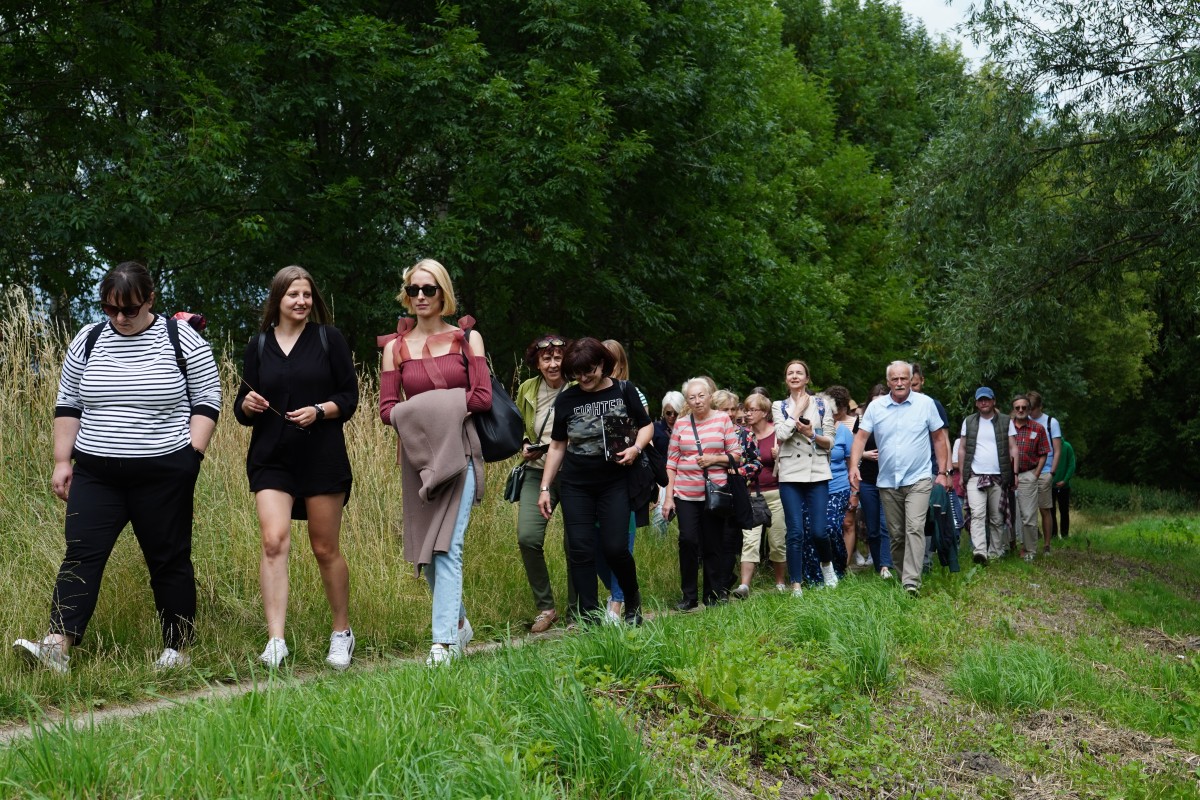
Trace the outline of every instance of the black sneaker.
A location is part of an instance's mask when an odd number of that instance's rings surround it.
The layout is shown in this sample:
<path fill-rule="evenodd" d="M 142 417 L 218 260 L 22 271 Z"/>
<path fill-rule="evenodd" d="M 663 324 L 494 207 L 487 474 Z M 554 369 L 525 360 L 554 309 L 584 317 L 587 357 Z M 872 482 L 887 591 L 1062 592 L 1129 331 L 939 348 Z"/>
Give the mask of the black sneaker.
<path fill-rule="evenodd" d="M 982 554 L 977 553 L 973 555 L 973 563 L 980 565 L 985 565 L 986 567 L 987 561 L 986 556 Z"/>
<path fill-rule="evenodd" d="M 695 601 L 688 601 L 684 600 L 677 604 L 675 608 L 677 612 L 686 613 L 696 611 L 700 605 Z"/>

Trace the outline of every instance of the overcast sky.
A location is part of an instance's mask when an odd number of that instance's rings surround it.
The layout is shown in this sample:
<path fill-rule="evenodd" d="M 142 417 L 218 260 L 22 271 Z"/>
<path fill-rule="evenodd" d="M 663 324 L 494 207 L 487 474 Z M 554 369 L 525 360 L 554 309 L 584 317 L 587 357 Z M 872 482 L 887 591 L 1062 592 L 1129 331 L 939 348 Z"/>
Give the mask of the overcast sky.
<path fill-rule="evenodd" d="M 977 64 L 981 60 L 983 52 L 968 42 L 954 30 L 965 18 L 973 0 L 955 0 L 951 3 L 947 3 L 943 0 L 897 0 L 901 8 L 909 15 L 921 21 L 932 35 L 943 34 L 962 43 L 962 51 Z"/>

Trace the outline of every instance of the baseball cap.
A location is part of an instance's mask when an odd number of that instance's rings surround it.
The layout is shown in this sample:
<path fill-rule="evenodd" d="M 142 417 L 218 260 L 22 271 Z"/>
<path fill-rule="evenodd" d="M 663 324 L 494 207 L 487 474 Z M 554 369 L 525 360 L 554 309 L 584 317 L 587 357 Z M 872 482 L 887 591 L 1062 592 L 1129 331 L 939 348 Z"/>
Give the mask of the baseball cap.
<path fill-rule="evenodd" d="M 977 401 L 983 398 L 996 399 L 992 389 L 983 385 L 977 389 L 975 393 L 975 400 Z"/>

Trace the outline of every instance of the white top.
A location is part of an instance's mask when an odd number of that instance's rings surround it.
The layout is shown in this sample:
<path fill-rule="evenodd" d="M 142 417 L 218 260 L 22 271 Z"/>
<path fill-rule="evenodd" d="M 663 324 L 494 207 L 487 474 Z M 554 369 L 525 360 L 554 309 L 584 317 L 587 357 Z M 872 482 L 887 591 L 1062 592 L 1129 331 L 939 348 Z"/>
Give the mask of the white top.
<path fill-rule="evenodd" d="M 971 475 L 1002 475 L 996 444 L 994 425 L 997 418 L 987 419 L 980 416 L 976 444 L 971 466 Z M 968 433 L 965 419 L 960 434 L 964 439 Z M 957 455 L 954 460 L 957 464 Z"/>
<path fill-rule="evenodd" d="M 122 336 L 106 321 L 86 364 L 84 360 L 86 337 L 92 326 L 85 326 L 70 343 L 58 386 L 55 417 L 79 417 L 82 423 L 74 446 L 82 452 L 97 456 L 150 457 L 174 452 L 190 444 L 190 419 L 193 413 L 217 419 L 221 405 L 220 379 L 210 347 L 204 339 L 185 322 L 178 325 L 180 346 L 187 364 L 192 406 L 188 406 L 188 394 L 167 331 L 165 318 L 157 314 L 149 327 L 136 335 Z"/>
<path fill-rule="evenodd" d="M 1030 415 L 1030 419 L 1040 424 L 1046 429 L 1050 444 L 1050 449 L 1047 455 L 1046 462 L 1042 470 L 1042 474 L 1053 472 L 1054 452 L 1054 439 L 1062 439 L 1061 429 L 1056 418 L 1044 414 L 1038 417 Z"/>

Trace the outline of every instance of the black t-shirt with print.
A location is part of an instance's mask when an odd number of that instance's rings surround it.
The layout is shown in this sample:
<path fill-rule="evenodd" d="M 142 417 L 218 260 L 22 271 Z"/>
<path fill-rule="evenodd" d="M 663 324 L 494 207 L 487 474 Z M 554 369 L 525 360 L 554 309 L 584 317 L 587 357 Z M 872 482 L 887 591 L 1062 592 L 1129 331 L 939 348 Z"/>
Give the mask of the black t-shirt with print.
<path fill-rule="evenodd" d="M 638 396 L 636 387 L 628 381 L 614 381 L 610 387 L 596 392 L 587 392 L 576 385 L 565 389 L 556 399 L 552 435 L 552 440 L 568 442 L 559 475 L 561 481 L 575 485 L 598 485 L 625 478 L 629 468 L 607 461 L 604 456 L 603 421 L 605 417 L 626 417 L 632 419 L 635 427 L 639 429 L 652 423 Z"/>

